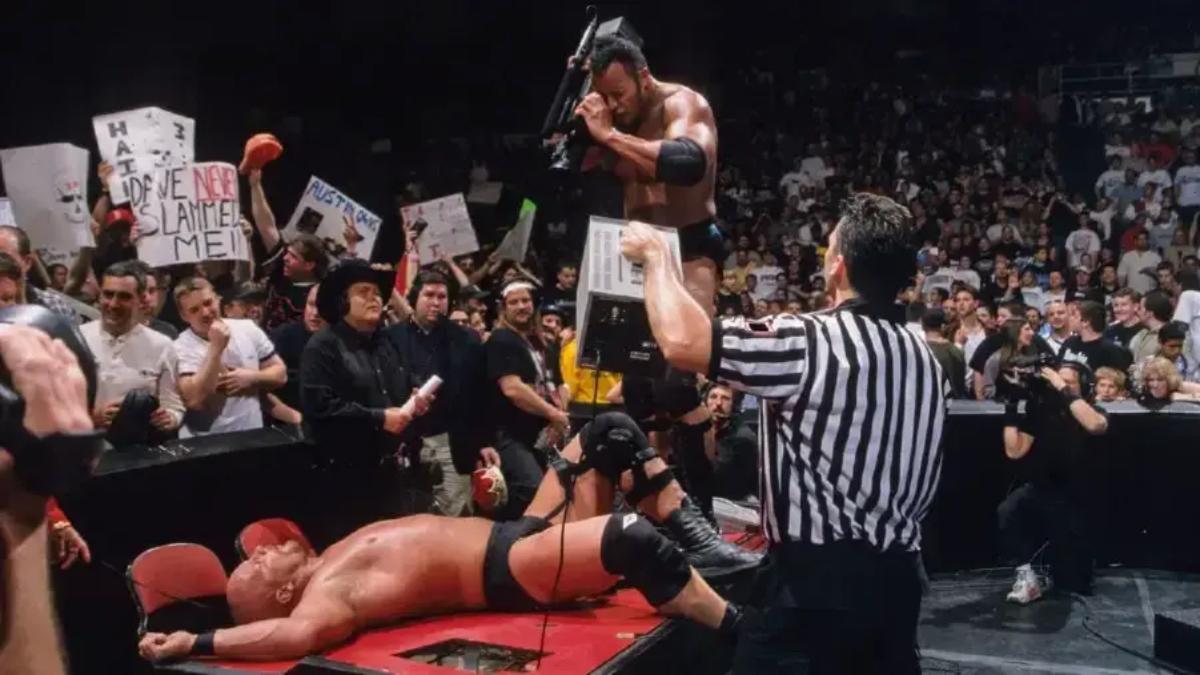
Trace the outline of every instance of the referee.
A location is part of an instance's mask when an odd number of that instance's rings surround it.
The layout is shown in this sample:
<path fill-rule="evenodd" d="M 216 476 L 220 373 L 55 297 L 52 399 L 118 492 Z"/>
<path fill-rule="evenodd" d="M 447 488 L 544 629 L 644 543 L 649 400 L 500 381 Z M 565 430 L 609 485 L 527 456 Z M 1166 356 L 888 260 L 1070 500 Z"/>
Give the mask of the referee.
<path fill-rule="evenodd" d="M 941 465 L 940 443 L 945 412 L 946 385 L 939 364 L 925 343 L 904 328 L 904 315 L 894 299 L 916 273 L 915 233 L 907 209 L 884 197 L 857 193 L 843 203 L 839 223 L 831 234 L 823 268 L 834 309 L 802 316 L 782 315 L 760 321 L 735 318 L 714 323 L 687 291 L 663 241 L 651 228 L 636 222 L 624 230 L 622 253 L 645 267 L 645 304 L 655 339 L 672 366 L 705 374 L 765 400 L 760 413 L 760 490 L 763 526 L 771 544 L 761 611 L 744 621 L 735 658 L 735 673 L 917 673 L 916 635 L 923 576 L 920 560 L 920 522 L 934 496 Z"/>

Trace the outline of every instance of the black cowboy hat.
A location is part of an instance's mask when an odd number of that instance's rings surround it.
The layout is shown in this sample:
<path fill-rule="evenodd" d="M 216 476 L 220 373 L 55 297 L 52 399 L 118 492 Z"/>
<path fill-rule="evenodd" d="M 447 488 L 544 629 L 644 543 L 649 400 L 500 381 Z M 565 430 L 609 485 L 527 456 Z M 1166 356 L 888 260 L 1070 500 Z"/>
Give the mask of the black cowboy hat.
<path fill-rule="evenodd" d="M 327 323 L 334 324 L 341 320 L 345 312 L 343 300 L 346 289 L 355 283 L 366 281 L 376 283 L 379 289 L 381 298 L 385 306 L 393 292 L 394 276 L 392 272 L 372 268 L 365 260 L 353 258 L 338 261 L 331 266 L 320 283 L 317 298 L 317 307 L 320 315 Z"/>

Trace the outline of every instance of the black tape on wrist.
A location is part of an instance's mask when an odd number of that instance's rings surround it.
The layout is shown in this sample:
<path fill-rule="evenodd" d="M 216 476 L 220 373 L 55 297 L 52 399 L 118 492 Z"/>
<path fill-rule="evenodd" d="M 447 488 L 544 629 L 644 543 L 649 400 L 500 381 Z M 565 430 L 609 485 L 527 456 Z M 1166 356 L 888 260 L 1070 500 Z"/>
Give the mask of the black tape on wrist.
<path fill-rule="evenodd" d="M 215 656 L 214 640 L 215 632 L 207 632 L 197 635 L 190 652 L 190 655 L 197 656 Z"/>

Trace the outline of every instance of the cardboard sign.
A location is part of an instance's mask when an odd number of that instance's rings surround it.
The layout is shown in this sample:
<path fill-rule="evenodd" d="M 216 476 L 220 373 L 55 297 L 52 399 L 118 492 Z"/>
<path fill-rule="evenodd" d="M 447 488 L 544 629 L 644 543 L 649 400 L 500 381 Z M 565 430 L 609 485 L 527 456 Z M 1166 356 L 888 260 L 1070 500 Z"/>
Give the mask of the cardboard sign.
<path fill-rule="evenodd" d="M 664 374 L 666 365 L 651 332 L 644 304 L 644 278 L 642 266 L 627 259 L 620 253 L 620 235 L 626 221 L 593 216 L 590 220 L 577 291 L 576 322 L 578 345 L 576 365 L 603 370 L 644 375 L 653 377 Z M 655 227 L 666 240 L 671 253 L 672 263 L 678 269 L 682 268 L 678 230 L 671 228 Z"/>
<path fill-rule="evenodd" d="M 453 195 L 401 208 L 401 215 L 406 226 L 419 228 L 416 245 L 422 265 L 438 261 L 442 255 L 457 256 L 475 252 L 479 247 L 462 192 Z M 419 220 L 426 225 L 418 225 Z"/>
<path fill-rule="evenodd" d="M 141 237 L 138 242 L 138 257 L 154 267 L 211 260 L 248 260 L 250 256 L 248 242 L 239 225 L 240 215 L 237 170 L 232 164 L 219 162 L 205 162 L 179 167 L 162 169 L 151 176 L 154 189 L 146 194 L 145 214 L 137 216 Z"/>
<path fill-rule="evenodd" d="M 89 151 L 66 143 L 51 144 L 0 150 L 0 162 L 12 212 L 11 218 L 28 234 L 33 248 L 73 251 L 82 246 L 94 246 L 90 223 L 90 211 L 87 201 L 87 182 L 89 159 Z"/>
<path fill-rule="evenodd" d="M 12 210 L 11 201 L 6 198 L 0 198 L 0 226 L 16 226 L 16 221 Z"/>
<path fill-rule="evenodd" d="M 523 199 L 516 224 L 509 231 L 496 249 L 496 253 L 499 259 L 510 260 L 520 263 L 525 260 L 536 214 L 537 208 L 535 203 L 528 199 Z"/>
<path fill-rule="evenodd" d="M 160 108 L 148 107 L 93 117 L 93 125 L 101 157 L 115 168 L 109 183 L 110 194 L 114 204 L 131 203 L 135 208 L 143 203 L 149 190 L 149 177 L 157 170 L 182 166 L 191 162 L 194 157 L 195 124 L 194 120 Z"/>
<path fill-rule="evenodd" d="M 305 189 L 296 208 L 283 232 L 285 239 L 300 234 L 312 234 L 322 239 L 327 249 L 337 254 L 345 250 L 345 218 L 350 218 L 362 240 L 356 247 L 356 256 L 363 259 L 369 259 L 382 222 L 381 218 L 366 209 L 339 190 L 316 176 L 312 176 Z"/>

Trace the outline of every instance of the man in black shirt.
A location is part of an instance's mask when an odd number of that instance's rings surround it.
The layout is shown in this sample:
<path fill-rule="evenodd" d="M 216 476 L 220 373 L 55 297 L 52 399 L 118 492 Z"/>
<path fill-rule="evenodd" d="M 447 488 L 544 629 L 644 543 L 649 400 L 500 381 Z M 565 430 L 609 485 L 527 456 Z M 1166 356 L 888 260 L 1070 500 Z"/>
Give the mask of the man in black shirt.
<path fill-rule="evenodd" d="M 757 497 L 758 455 L 757 434 L 734 415 L 734 392 L 728 385 L 716 383 L 711 385 L 706 396 L 705 403 L 710 412 L 716 441 L 716 458 L 714 464 L 714 495 L 734 501 L 744 501 Z"/>
<path fill-rule="evenodd" d="M 545 291 L 543 301 L 547 304 L 561 305 L 566 304 L 573 305 L 576 301 L 576 286 L 578 278 L 578 266 L 572 262 L 560 262 L 557 268 L 555 285 Z"/>
<path fill-rule="evenodd" d="M 1066 340 L 1059 355 L 1062 361 L 1082 363 L 1094 371 L 1105 366 L 1126 373 L 1132 362 L 1132 355 L 1127 349 L 1104 338 L 1105 316 L 1104 308 L 1098 302 L 1084 301 L 1069 306 L 1069 317 L 1076 335 Z"/>
<path fill-rule="evenodd" d="M 443 515 L 454 516 L 470 515 L 473 508 L 469 475 L 479 461 L 489 464 L 496 463 L 495 451 L 491 449 L 491 429 L 479 412 L 486 406 L 482 395 L 486 392 L 484 351 L 480 340 L 470 329 L 447 320 L 450 286 L 446 277 L 437 271 L 423 271 L 418 274 L 409 293 L 409 301 L 414 311 L 407 321 L 384 330 L 416 383 L 424 383 L 436 374 L 443 381 L 428 414 L 416 421 L 411 431 L 422 439 L 421 461 L 432 487 L 435 509 Z"/>
<path fill-rule="evenodd" d="M 299 410 L 301 406 L 300 399 L 300 389 L 301 379 L 300 374 L 302 355 L 310 338 L 327 325 L 317 309 L 317 298 L 319 285 L 314 285 L 309 289 L 302 317 L 278 326 L 268 334 L 278 354 L 287 366 L 289 382 L 275 393 L 283 403 L 292 408 Z"/>
<path fill-rule="evenodd" d="M 508 502 L 494 515 L 501 520 L 519 517 L 532 500 L 545 470 L 545 457 L 537 445 L 541 434 L 546 431 L 546 443 L 555 445 L 566 438 L 570 422 L 565 411 L 554 401 L 539 318 L 534 303 L 532 284 L 518 279 L 507 282 L 500 290 L 501 313 L 486 344 L 488 380 L 493 383 L 490 410 L 496 429 L 495 447 L 501 460 L 500 466 L 508 489 Z"/>
<path fill-rule="evenodd" d="M 334 266 L 316 293 L 319 313 L 329 324 L 310 339 L 303 352 L 301 362 L 301 397 L 304 419 L 316 441 L 318 458 L 325 472 L 321 479 L 321 534 L 333 541 L 368 522 L 414 510 L 400 501 L 410 493 L 403 490 L 404 466 L 416 458 L 401 455 L 402 441 L 412 436 L 405 431 L 428 410 L 430 400 L 415 393 L 414 381 L 380 328 L 383 306 L 393 287 L 391 275 L 371 268 L 364 260 L 348 259 Z"/>
<path fill-rule="evenodd" d="M 1006 600 L 1025 605 L 1041 597 L 1043 588 L 1032 568 L 1032 561 L 1048 538 L 1052 549 L 1053 573 L 1055 584 L 1067 590 L 1088 594 L 1091 588 L 1092 562 L 1088 516 L 1095 501 L 1095 483 L 1088 480 L 1096 463 L 1088 437 L 1106 433 L 1108 423 L 1106 413 L 1090 404 L 1092 372 L 1084 366 L 1068 362 L 1058 369 L 1042 368 L 1039 381 L 1032 382 L 1031 389 L 1040 392 L 1027 403 L 1027 415 L 1019 416 L 1015 401 L 1007 405 L 1003 434 L 1007 458 L 1018 461 L 1026 482 L 1007 496 L 997 509 L 1003 554 L 1017 567 L 1016 580 Z"/>
<path fill-rule="evenodd" d="M 938 307 L 929 311 L 922 317 L 921 322 L 926 341 L 942 369 L 943 376 L 947 379 L 952 398 L 959 399 L 966 398 L 966 365 L 963 351 L 944 337 L 943 332 L 946 322 L 945 312 Z"/>
<path fill-rule="evenodd" d="M 1115 321 L 1104 332 L 1104 338 L 1127 349 L 1133 338 L 1145 328 L 1139 317 L 1140 294 L 1135 290 L 1128 288 L 1121 288 L 1112 295 L 1112 308 Z"/>

